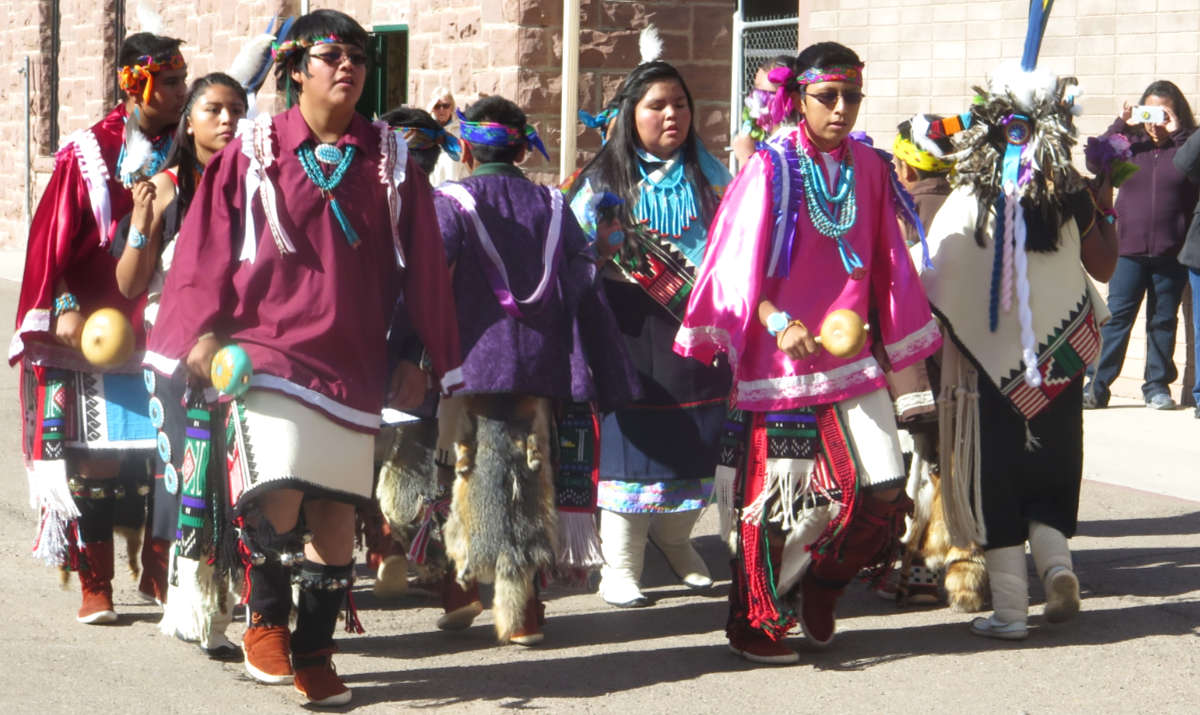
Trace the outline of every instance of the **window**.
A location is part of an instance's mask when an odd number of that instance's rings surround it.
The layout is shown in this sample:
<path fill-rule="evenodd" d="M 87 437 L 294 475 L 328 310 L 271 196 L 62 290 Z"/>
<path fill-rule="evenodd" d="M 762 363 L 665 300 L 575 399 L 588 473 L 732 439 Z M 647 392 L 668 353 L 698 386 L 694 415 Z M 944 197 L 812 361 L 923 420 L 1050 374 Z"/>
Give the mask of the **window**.
<path fill-rule="evenodd" d="M 370 34 L 368 50 L 373 59 L 366 81 L 363 93 L 357 106 L 358 112 L 372 119 L 407 102 L 408 32 L 407 25 L 375 26 Z"/>

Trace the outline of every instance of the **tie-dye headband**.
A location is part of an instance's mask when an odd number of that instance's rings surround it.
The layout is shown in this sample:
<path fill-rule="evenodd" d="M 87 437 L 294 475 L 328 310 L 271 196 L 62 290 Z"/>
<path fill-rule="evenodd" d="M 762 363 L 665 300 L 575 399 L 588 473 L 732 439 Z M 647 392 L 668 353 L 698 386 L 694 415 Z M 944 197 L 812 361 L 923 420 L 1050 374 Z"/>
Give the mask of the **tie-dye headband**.
<path fill-rule="evenodd" d="M 857 65 L 834 65 L 822 68 L 810 68 L 799 76 L 797 83 L 802 86 L 825 82 L 842 81 L 851 83 L 861 87 L 863 83 L 863 64 Z"/>
<path fill-rule="evenodd" d="M 459 120 L 462 138 L 467 142 L 484 145 L 506 147 L 524 145 L 533 147 L 539 151 L 549 160 L 548 154 L 535 128 L 527 124 L 523 132 L 512 127 L 493 122 L 472 122 L 466 119 L 462 112 L 455 110 Z"/>
<path fill-rule="evenodd" d="M 144 102 L 148 103 L 153 91 L 154 75 L 163 70 L 174 70 L 186 68 L 186 62 L 180 53 L 176 53 L 161 62 L 155 60 L 149 55 L 140 56 L 135 63 L 121 68 L 118 77 L 120 90 L 127 92 L 135 92 L 141 89 Z"/>
<path fill-rule="evenodd" d="M 290 40 L 272 43 L 271 50 L 274 62 L 279 63 L 286 61 L 291 54 L 297 51 L 304 51 L 311 47 L 321 45 L 341 42 L 339 37 L 331 34 L 326 36 L 312 37 L 306 39 Z"/>
<path fill-rule="evenodd" d="M 410 149 L 421 150 L 436 147 L 440 148 L 448 154 L 452 160 L 459 161 L 461 154 L 461 147 L 458 139 L 453 135 L 440 128 L 436 131 L 425 127 L 405 126 L 400 126 L 394 128 L 403 138 Z"/>

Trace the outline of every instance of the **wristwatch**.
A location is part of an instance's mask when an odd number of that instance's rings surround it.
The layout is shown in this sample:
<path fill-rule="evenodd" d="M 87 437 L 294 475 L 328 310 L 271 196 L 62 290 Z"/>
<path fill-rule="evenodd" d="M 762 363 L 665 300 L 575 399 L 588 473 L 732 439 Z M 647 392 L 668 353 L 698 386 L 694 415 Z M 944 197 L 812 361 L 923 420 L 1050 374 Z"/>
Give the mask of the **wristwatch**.
<path fill-rule="evenodd" d="M 773 337 L 777 336 L 781 332 L 787 328 L 791 321 L 791 317 L 788 313 L 781 311 L 777 311 L 768 316 L 766 323 L 767 332 Z"/>

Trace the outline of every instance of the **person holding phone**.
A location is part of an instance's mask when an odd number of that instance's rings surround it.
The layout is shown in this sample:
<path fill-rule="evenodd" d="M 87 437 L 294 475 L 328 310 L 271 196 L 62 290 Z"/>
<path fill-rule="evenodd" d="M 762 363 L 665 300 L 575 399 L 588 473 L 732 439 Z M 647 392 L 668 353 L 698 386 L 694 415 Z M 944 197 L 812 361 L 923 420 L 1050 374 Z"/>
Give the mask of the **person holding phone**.
<path fill-rule="evenodd" d="M 1169 392 L 1169 385 L 1179 376 L 1173 360 L 1179 306 L 1188 278 L 1187 269 L 1177 261 L 1197 199 L 1198 189 L 1173 163 L 1174 156 L 1197 127 L 1191 109 L 1179 88 L 1170 81 L 1158 80 L 1148 85 L 1135 107 L 1126 101 L 1123 110 L 1103 137 L 1121 133 L 1131 140 L 1132 162 L 1140 169 L 1121 185 L 1115 207 L 1120 258 L 1110 283 L 1107 302 L 1113 318 L 1102 329 L 1103 348 L 1098 363 L 1087 371 L 1090 379 L 1084 394 L 1084 408 L 1104 408 L 1109 402 L 1112 384 L 1121 372 L 1133 324 L 1145 297 L 1147 345 L 1143 390 L 1146 406 L 1156 409 L 1174 409 L 1176 405 Z"/>

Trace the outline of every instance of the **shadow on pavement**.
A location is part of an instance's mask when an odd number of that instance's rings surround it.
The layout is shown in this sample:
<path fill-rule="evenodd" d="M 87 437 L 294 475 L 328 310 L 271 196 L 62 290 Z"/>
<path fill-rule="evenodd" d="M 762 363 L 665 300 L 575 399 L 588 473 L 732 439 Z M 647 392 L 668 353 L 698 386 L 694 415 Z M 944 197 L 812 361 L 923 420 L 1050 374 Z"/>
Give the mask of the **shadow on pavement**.
<path fill-rule="evenodd" d="M 1077 526 L 1077 536 L 1100 537 L 1149 536 L 1182 535 L 1200 535 L 1200 510 L 1192 513 L 1158 518 L 1137 518 L 1094 521 L 1080 521 Z"/>

